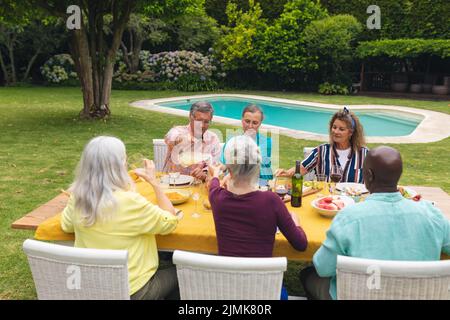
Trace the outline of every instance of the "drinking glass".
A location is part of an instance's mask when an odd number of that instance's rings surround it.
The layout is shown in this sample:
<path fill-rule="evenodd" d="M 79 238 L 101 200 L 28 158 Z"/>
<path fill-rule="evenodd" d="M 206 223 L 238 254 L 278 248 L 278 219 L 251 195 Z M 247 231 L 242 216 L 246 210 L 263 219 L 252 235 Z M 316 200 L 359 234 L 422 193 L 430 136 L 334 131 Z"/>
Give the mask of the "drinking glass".
<path fill-rule="evenodd" d="M 274 183 L 274 189 L 273 191 L 279 195 L 281 199 L 285 199 L 284 198 L 288 193 L 290 185 L 290 178 L 286 177 L 276 177 Z"/>
<path fill-rule="evenodd" d="M 331 194 L 334 194 L 336 187 L 336 183 L 340 182 L 342 177 L 342 171 L 340 167 L 338 166 L 333 166 L 331 167 L 330 178 L 331 182 L 330 191 Z"/>
<path fill-rule="evenodd" d="M 327 180 L 328 180 L 326 175 L 324 174 L 317 174 L 314 176 L 313 185 L 314 189 L 327 189 Z"/>
<path fill-rule="evenodd" d="M 197 190 L 192 194 L 192 198 L 194 201 L 195 207 L 194 212 L 190 215 L 194 218 L 199 218 L 200 216 L 201 215 L 197 212 L 198 210 L 198 202 L 200 198 L 200 194 Z"/>
<path fill-rule="evenodd" d="M 144 164 L 144 159 L 146 158 L 143 154 L 139 153 L 134 153 L 128 156 L 127 157 L 127 162 L 128 170 L 133 170 L 139 168 L 143 168 Z"/>
<path fill-rule="evenodd" d="M 178 172 L 169 172 L 169 186 L 171 185 L 175 186 L 176 184 L 177 179 L 180 177 L 180 173 Z"/>

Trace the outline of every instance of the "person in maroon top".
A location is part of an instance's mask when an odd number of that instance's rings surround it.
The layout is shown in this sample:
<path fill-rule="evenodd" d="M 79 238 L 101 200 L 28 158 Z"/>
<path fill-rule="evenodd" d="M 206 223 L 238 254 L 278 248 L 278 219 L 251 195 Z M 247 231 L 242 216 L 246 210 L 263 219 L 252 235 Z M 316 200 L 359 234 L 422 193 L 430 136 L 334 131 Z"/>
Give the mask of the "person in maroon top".
<path fill-rule="evenodd" d="M 230 179 L 227 184 L 227 189 L 221 187 L 219 179 L 220 166 L 209 166 L 209 172 L 211 179 L 209 185 L 209 197 L 214 219 L 219 251 L 219 255 L 245 257 L 272 257 L 272 255 L 277 227 L 296 250 L 303 251 L 307 249 L 307 238 L 303 230 L 299 225 L 295 214 L 290 213 L 278 195 L 271 191 L 258 191 L 258 181 L 261 158 L 260 152 L 256 144 L 250 137 L 244 135 L 230 139 L 224 151 L 226 166 L 230 175 Z"/>

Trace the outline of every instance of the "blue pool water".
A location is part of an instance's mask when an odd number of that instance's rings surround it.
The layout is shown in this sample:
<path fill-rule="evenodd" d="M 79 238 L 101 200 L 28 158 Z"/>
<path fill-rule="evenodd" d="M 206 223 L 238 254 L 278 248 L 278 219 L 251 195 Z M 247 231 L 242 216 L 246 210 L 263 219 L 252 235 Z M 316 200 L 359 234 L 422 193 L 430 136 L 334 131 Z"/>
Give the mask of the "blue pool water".
<path fill-rule="evenodd" d="M 328 124 L 335 111 L 310 106 L 294 105 L 287 104 L 269 101 L 226 97 L 216 97 L 205 99 L 193 99 L 176 101 L 172 102 L 158 103 L 161 106 L 184 110 L 189 110 L 193 102 L 200 101 L 208 101 L 214 106 L 214 115 L 235 119 L 241 119 L 241 114 L 244 107 L 251 103 L 259 105 L 264 111 L 265 118 L 263 123 L 296 130 L 299 130 L 321 134 L 328 134 Z M 408 135 L 413 132 L 421 120 L 404 117 L 385 111 L 373 111 L 355 111 L 363 126 L 366 136 L 399 136 Z"/>

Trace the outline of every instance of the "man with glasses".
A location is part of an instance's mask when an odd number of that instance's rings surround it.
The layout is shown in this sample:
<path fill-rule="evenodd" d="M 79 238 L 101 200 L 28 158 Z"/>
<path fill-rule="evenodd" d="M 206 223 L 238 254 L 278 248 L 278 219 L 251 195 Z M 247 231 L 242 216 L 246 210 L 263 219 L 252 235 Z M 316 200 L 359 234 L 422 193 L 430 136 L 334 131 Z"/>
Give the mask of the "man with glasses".
<path fill-rule="evenodd" d="M 185 126 L 177 126 L 171 129 L 165 136 L 165 142 L 168 146 L 168 152 L 164 167 L 164 171 L 175 172 L 179 172 L 183 174 L 187 174 L 203 181 L 207 178 L 207 160 L 217 163 L 221 154 L 219 137 L 216 134 L 208 130 L 214 111 L 210 103 L 206 102 L 196 102 L 190 107 L 189 124 Z"/>

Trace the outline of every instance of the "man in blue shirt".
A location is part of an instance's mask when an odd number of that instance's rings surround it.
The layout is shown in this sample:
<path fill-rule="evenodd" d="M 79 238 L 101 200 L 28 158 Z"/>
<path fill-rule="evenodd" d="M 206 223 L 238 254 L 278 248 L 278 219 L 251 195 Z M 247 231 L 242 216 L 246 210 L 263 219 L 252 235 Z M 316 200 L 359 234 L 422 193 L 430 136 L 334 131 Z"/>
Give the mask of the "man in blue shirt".
<path fill-rule="evenodd" d="M 301 271 L 300 278 L 308 297 L 312 299 L 336 299 L 336 267 L 338 255 L 381 260 L 424 261 L 440 260 L 441 252 L 450 254 L 450 221 L 444 217 L 440 210 L 433 206 L 430 202 L 424 201 L 417 202 L 404 198 L 396 188 L 402 172 L 402 160 L 398 151 L 390 147 L 382 146 L 377 148 L 370 150 L 365 160 L 363 168 L 364 180 L 367 188 L 371 193 L 364 202 L 344 208 L 334 219 L 327 233 L 326 239 L 313 258 L 314 267 L 309 267 Z"/>
<path fill-rule="evenodd" d="M 268 137 L 259 133 L 259 129 L 262 123 L 264 116 L 262 109 L 258 106 L 253 104 L 250 104 L 243 109 L 242 116 L 242 126 L 244 134 L 248 135 L 254 139 L 260 150 L 262 159 L 260 169 L 260 185 L 267 185 L 267 181 L 273 179 L 273 175 L 271 167 L 271 153 L 272 143 L 271 138 Z M 222 157 L 221 162 L 225 164 L 224 152 L 226 145 L 225 143 L 222 150 Z"/>

